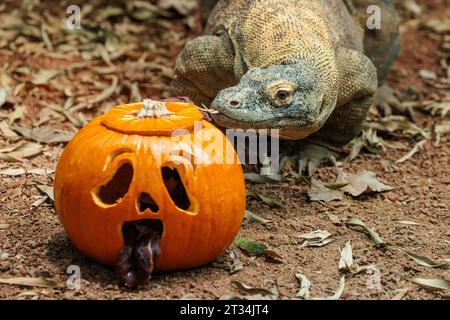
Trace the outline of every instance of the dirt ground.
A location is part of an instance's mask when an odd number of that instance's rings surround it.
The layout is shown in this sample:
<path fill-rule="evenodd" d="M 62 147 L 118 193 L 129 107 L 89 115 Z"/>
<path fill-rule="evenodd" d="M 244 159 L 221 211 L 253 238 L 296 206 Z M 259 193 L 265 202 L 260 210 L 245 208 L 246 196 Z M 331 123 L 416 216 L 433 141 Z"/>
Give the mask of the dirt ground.
<path fill-rule="evenodd" d="M 227 266 L 233 261 L 228 252 L 211 265 L 189 271 L 154 276 L 148 285 L 137 290 L 128 290 L 120 286 L 113 270 L 104 267 L 83 256 L 72 246 L 55 214 L 52 201 L 46 193 L 53 184 L 55 166 L 70 134 L 109 107 L 148 97 L 165 97 L 171 80 L 174 60 L 186 41 L 200 32 L 198 17 L 189 11 L 189 0 L 170 8 L 130 3 L 117 11 L 96 1 L 82 5 L 82 31 L 63 32 L 61 27 L 68 3 L 47 1 L 8 1 L 0 3 L 0 88 L 11 88 L 4 104 L 0 104 L 0 280 L 25 277 L 50 279 L 54 285 L 47 287 L 0 284 L 0 299 L 215 299 L 233 296 L 245 297 L 246 293 L 233 286 L 232 280 L 255 288 L 276 289 L 279 299 L 294 299 L 301 286 L 295 274 L 304 274 L 311 282 L 311 297 L 333 296 L 342 274 L 338 269 L 340 251 L 350 239 L 355 265 L 372 267 L 371 272 L 347 273 L 342 299 L 449 299 L 449 290 L 430 291 L 414 283 L 415 278 L 450 280 L 449 270 L 420 265 L 401 250 L 407 250 L 441 264 L 450 258 L 450 135 L 442 134 L 438 144 L 436 131 L 450 119 L 441 115 L 450 102 L 450 74 L 446 74 L 450 60 L 450 2 L 445 0 L 416 0 L 422 11 L 413 13 L 415 7 L 399 5 L 402 17 L 402 50 L 388 82 L 405 104 L 414 106 L 418 126 L 431 134 L 417 153 L 402 163 L 395 163 L 424 138 L 415 130 L 397 130 L 391 133 L 378 126 L 378 136 L 384 139 L 386 147 L 375 154 L 363 151 L 351 162 L 342 160 L 339 165 L 345 172 L 354 173 L 366 170 L 375 172 L 380 181 L 395 188 L 386 193 L 374 193 L 327 203 L 310 201 L 307 194 L 308 184 L 294 179 L 281 183 L 247 184 L 248 189 L 278 201 L 282 207 L 273 208 L 252 198 L 248 198 L 248 210 L 271 221 L 265 225 L 246 219 L 239 235 L 267 246 L 283 258 L 282 264 L 263 257 L 249 256 L 238 249 L 244 267 L 232 275 Z M 344 222 L 357 217 L 394 247 L 377 248 L 367 235 L 346 226 Z M 300 235 L 319 229 L 331 232 L 334 241 L 322 247 L 302 247 Z M 67 289 L 67 268 L 72 265 L 81 267 L 81 290 Z M 338 169 L 324 166 L 314 177 L 322 181 L 335 181 Z M 367 125 L 372 127 L 384 122 L 374 108 Z M 31 135 L 25 130 L 32 127 L 48 128 L 47 136 L 41 132 Z"/>

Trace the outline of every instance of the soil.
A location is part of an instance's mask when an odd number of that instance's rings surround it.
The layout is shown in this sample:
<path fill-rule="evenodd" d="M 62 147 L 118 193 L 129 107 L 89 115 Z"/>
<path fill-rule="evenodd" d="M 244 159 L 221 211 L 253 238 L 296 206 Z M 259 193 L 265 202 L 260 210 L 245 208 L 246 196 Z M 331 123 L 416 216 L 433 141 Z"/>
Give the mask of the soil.
<path fill-rule="evenodd" d="M 343 161 L 339 165 L 347 172 L 354 173 L 366 170 L 374 171 L 381 181 L 395 188 L 387 193 L 368 194 L 357 198 L 346 196 L 343 200 L 329 203 L 310 202 L 306 183 L 295 181 L 283 183 L 247 184 L 248 188 L 280 202 L 283 207 L 273 208 L 253 199 L 248 200 L 248 210 L 272 221 L 264 225 L 246 219 L 239 235 L 270 247 L 283 258 L 282 264 L 263 257 L 252 257 L 239 250 L 244 266 L 238 273 L 230 274 L 226 265 L 232 262 L 228 251 L 213 264 L 193 270 L 155 275 L 148 285 L 136 290 L 128 290 L 119 284 L 114 271 L 85 257 L 72 246 L 56 216 L 52 201 L 48 199 L 36 208 L 31 205 L 43 196 L 37 185 L 52 185 L 54 174 L 38 175 L 0 176 L 0 279 L 20 277 L 41 277 L 56 280 L 57 288 L 30 287 L 0 284 L 0 299 L 216 299 L 227 296 L 246 296 L 230 283 L 237 281 L 253 287 L 270 289 L 277 288 L 281 299 L 295 299 L 300 287 L 296 274 L 304 274 L 311 282 L 311 296 L 332 296 L 336 290 L 342 274 L 338 270 L 340 251 L 350 239 L 355 261 L 359 266 L 373 265 L 372 273 L 364 272 L 346 275 L 346 284 L 341 299 L 392 299 L 403 289 L 407 290 L 402 299 L 449 299 L 449 291 L 429 291 L 413 283 L 414 278 L 436 278 L 450 280 L 450 272 L 444 269 L 421 266 L 399 249 L 407 250 L 435 261 L 449 259 L 450 233 L 450 138 L 443 136 L 439 145 L 429 140 L 423 149 L 406 162 L 396 164 L 420 139 L 402 132 L 382 137 L 401 142 L 408 146 L 408 150 L 387 149 L 375 154 L 362 153 L 352 162 Z M 432 86 L 418 75 L 421 69 L 432 71 L 443 78 L 440 49 L 445 38 L 419 26 L 423 21 L 450 16 L 448 0 L 419 0 L 424 12 L 417 18 L 402 10 L 403 47 L 388 82 L 399 95 L 412 86 L 422 93 L 422 99 L 440 100 L 449 92 Z M 138 62 L 143 53 L 137 49 L 128 53 L 127 58 L 114 60 L 114 65 L 122 69 L 118 79 L 138 82 L 141 95 L 145 97 L 165 97 L 172 74 L 172 68 L 177 55 L 187 40 L 195 36 L 199 30 L 198 20 L 189 29 L 182 15 L 175 15 L 170 19 L 151 22 L 147 32 L 139 34 L 138 41 L 151 41 L 155 46 L 144 60 L 154 63 L 143 72 Z M 10 114 L 16 105 L 26 106 L 26 114 L 17 122 L 24 127 L 38 124 L 43 107 L 64 105 L 68 91 L 81 104 L 100 93 L 99 84 L 108 86 L 113 79 L 108 73 L 100 74 L 99 69 L 109 67 L 103 60 L 97 60 L 58 77 L 60 88 L 46 84 L 37 85 L 30 82 L 25 73 L 14 72 L 14 84 L 24 83 L 20 93 L 2 107 L 0 111 Z M 84 61 L 80 56 L 56 58 L 37 53 L 30 54 L 18 47 L 0 49 L 0 66 L 52 69 L 64 69 Z M 43 144 L 44 151 L 23 163 L 0 161 L 0 170 L 8 168 L 45 168 L 54 169 L 64 144 Z M 107 107 L 128 102 L 129 90 L 117 90 L 103 101 L 82 112 L 87 120 L 100 113 Z M 374 230 L 387 242 L 396 246 L 376 248 L 366 234 L 351 229 L 343 224 L 350 218 L 358 218 Z M 322 247 L 302 247 L 299 235 L 320 229 L 326 230 L 333 235 L 334 241 Z M 67 268 L 72 265 L 80 266 L 82 287 L 78 290 L 67 289 Z M 441 123 L 442 118 L 418 111 L 418 124 L 425 127 Z M 74 130 L 74 124 L 64 118 L 52 118 L 46 126 L 66 130 Z M 332 181 L 337 175 L 336 168 L 322 167 L 316 175 L 322 181 Z M 6 5 L 0 5 L 0 13 L 12 12 L 18 1 L 6 1 Z M 34 9 L 35 14 L 48 10 L 48 2 L 40 1 Z M 15 142 L 0 135 L 0 149 Z M 66 8 L 52 7 L 53 14 L 63 16 Z M 405 224 L 398 221 L 412 221 L 416 224 Z M 378 286 L 375 280 L 378 271 L 380 282 Z"/>

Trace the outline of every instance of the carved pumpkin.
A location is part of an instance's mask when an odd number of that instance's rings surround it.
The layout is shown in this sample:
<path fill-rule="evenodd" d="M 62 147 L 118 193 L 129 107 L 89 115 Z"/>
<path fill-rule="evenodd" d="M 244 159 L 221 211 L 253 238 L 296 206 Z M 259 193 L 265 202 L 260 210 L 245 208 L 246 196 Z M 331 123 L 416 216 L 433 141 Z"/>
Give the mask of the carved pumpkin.
<path fill-rule="evenodd" d="M 158 102 L 147 100 L 142 103 L 114 107 L 106 114 L 94 120 L 82 129 L 67 146 L 58 163 L 55 181 L 55 207 L 61 223 L 72 242 L 81 252 L 102 263 L 120 268 L 124 283 L 132 287 L 143 281 L 153 270 L 166 271 L 196 267 L 211 262 L 230 245 L 240 228 L 245 210 L 245 187 L 242 170 L 234 150 L 221 131 L 203 119 L 201 112 L 192 104 L 177 102 Z"/>

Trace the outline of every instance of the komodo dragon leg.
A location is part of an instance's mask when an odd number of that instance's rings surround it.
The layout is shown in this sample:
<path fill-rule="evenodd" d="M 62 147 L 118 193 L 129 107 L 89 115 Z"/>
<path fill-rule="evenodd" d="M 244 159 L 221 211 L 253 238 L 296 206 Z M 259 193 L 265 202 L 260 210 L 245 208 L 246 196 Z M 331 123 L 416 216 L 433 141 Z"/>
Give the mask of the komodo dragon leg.
<path fill-rule="evenodd" d="M 365 53 L 372 61 L 375 65 L 378 71 L 378 76 L 379 88 L 376 95 L 374 103 L 384 116 L 388 116 L 394 111 L 401 114 L 406 114 L 413 117 L 412 110 L 403 108 L 400 102 L 395 95 L 392 89 L 384 82 L 387 77 L 395 59 L 400 51 L 400 34 L 399 30 L 400 20 L 396 9 L 394 0 L 345 0 L 352 2 L 355 10 L 354 14 L 365 31 L 364 41 Z M 380 9 L 381 29 L 368 29 L 367 22 L 371 14 L 375 14 L 371 11 L 368 12 L 368 7 L 375 5 Z"/>
<path fill-rule="evenodd" d="M 175 78 L 172 84 L 171 93 L 178 96 L 187 96 L 194 100 L 198 105 L 204 104 L 208 107 L 221 89 L 232 86 L 236 84 L 236 80 L 233 75 L 234 65 L 234 54 L 231 44 L 223 37 L 206 35 L 199 37 L 188 43 L 179 56 L 175 69 Z"/>
<path fill-rule="evenodd" d="M 354 137 L 358 136 L 362 129 L 362 125 L 367 116 L 368 111 L 373 102 L 377 88 L 377 75 L 376 68 L 368 57 L 357 51 L 342 49 L 338 54 L 337 61 L 339 73 L 340 91 L 337 103 L 337 107 L 325 124 L 319 131 L 303 141 L 299 141 L 299 154 L 300 152 L 299 169 L 300 174 L 307 170 L 308 175 L 312 175 L 319 165 L 334 160 L 343 146 L 349 143 Z"/>
<path fill-rule="evenodd" d="M 210 14 L 219 0 L 199 0 L 200 6 L 200 13 L 203 27 L 204 26 L 205 26 L 210 15 Z"/>

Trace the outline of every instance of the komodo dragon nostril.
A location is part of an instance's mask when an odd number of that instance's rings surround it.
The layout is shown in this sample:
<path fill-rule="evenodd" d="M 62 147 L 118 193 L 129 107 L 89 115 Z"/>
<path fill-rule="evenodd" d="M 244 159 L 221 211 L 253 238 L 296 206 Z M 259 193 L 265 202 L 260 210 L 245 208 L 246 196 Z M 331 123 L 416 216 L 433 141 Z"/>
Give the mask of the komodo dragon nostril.
<path fill-rule="evenodd" d="M 235 108 L 239 107 L 240 103 L 238 100 L 231 100 L 229 103 L 231 107 Z"/>

